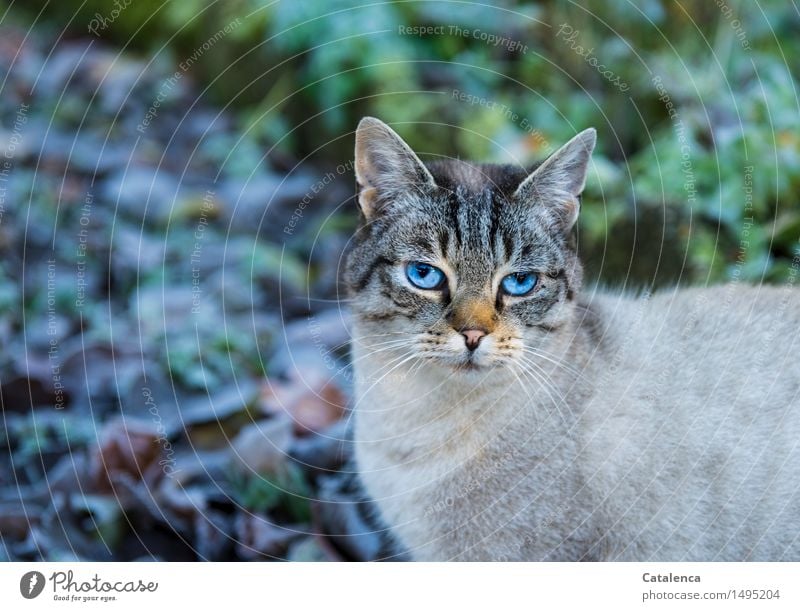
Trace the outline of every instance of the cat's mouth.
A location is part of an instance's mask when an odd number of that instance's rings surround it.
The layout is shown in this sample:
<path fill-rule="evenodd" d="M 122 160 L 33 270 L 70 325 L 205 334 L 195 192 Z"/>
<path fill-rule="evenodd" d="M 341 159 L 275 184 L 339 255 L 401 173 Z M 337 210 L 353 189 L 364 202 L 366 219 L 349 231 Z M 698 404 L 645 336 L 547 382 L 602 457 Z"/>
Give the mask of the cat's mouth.
<path fill-rule="evenodd" d="M 466 373 L 485 372 L 496 367 L 501 362 L 494 353 L 491 341 L 481 342 L 481 346 L 466 347 L 462 337 L 453 335 L 448 341 L 438 342 L 434 349 L 431 349 L 430 341 L 423 341 L 419 355 L 439 365 L 456 373 Z"/>
<path fill-rule="evenodd" d="M 470 353 L 466 355 L 450 355 L 445 357 L 441 355 L 426 355 L 428 359 L 446 368 L 458 373 L 472 373 L 485 371 L 491 368 L 494 364 L 485 362 L 481 359 L 475 358 L 474 354 Z"/>
<path fill-rule="evenodd" d="M 453 367 L 458 371 L 475 372 L 488 368 L 486 366 L 480 365 L 471 360 L 469 360 L 463 363 L 457 364 Z"/>
<path fill-rule="evenodd" d="M 465 355 L 463 359 L 455 363 L 451 363 L 451 366 L 455 371 L 463 373 L 472 373 L 486 371 L 495 366 L 495 363 L 493 363 L 477 356 L 474 352 L 470 352 Z"/>

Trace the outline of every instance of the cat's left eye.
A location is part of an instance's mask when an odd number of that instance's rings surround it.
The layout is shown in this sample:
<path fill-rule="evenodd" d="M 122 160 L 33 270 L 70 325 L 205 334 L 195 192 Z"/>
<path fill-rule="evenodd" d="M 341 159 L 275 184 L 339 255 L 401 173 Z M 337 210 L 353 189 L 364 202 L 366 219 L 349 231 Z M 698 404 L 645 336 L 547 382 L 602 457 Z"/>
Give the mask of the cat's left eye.
<path fill-rule="evenodd" d="M 410 262 L 406 268 L 406 273 L 407 277 L 412 284 L 418 288 L 430 290 L 441 289 L 444 285 L 446 281 L 446 277 L 443 271 L 432 265 L 420 262 Z"/>
<path fill-rule="evenodd" d="M 538 278 L 536 274 L 532 272 L 519 272 L 506 275 L 501 282 L 501 289 L 507 294 L 513 296 L 523 296 L 529 293 L 535 288 Z"/>

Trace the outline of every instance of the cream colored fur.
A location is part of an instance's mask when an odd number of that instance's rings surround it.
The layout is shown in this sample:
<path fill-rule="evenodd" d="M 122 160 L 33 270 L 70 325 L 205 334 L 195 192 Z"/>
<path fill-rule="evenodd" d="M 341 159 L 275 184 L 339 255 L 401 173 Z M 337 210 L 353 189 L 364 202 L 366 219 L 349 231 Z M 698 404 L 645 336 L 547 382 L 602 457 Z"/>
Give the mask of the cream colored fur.
<path fill-rule="evenodd" d="M 682 290 L 641 297 L 596 293 L 563 305 L 562 316 L 571 322 L 549 334 L 534 378 L 505 365 L 474 372 L 457 371 L 433 361 L 397 360 L 398 351 L 376 349 L 376 344 L 356 322 L 353 355 L 356 365 L 356 459 L 364 483 L 399 542 L 418 560 L 800 560 L 800 291 L 792 288 L 728 286 Z"/>

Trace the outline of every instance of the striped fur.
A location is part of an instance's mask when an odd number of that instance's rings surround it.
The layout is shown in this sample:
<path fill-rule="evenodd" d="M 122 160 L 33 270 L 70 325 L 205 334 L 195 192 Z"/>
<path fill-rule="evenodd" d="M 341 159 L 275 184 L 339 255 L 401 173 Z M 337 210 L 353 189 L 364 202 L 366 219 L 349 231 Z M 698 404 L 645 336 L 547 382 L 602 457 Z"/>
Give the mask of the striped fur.
<path fill-rule="evenodd" d="M 395 132 L 378 120 L 367 118 L 359 126 L 356 141 L 356 167 L 363 221 L 348 255 L 345 274 L 354 318 L 355 423 L 356 459 L 362 481 L 400 544 L 421 560 L 800 560 L 800 359 L 800 294 L 797 290 L 735 287 L 669 292 L 637 299 L 621 295 L 581 292 L 581 269 L 571 236 L 595 138 L 593 129 L 580 133 L 541 165 L 528 169 L 454 161 L 423 164 Z M 418 290 L 405 278 L 405 265 L 413 260 L 433 264 L 447 273 L 447 286 L 441 291 Z M 540 281 L 528 297 L 508 297 L 497 289 L 503 275 L 534 270 Z M 487 333 L 473 353 L 466 349 L 460 330 L 476 327 Z"/>
<path fill-rule="evenodd" d="M 426 167 L 391 129 L 374 119 L 365 119 L 357 132 L 356 166 L 359 182 L 363 222 L 348 258 L 345 280 L 352 295 L 358 295 L 353 308 L 363 320 L 381 323 L 394 319 L 417 325 L 418 332 L 433 327 L 454 332 L 478 311 L 484 319 L 505 321 L 507 334 L 519 335 L 518 329 L 557 325 L 563 316 L 562 305 L 579 291 L 582 273 L 572 242 L 570 233 L 594 138 L 594 129 L 582 133 L 538 169 L 527 170 L 511 166 L 466 163 L 461 161 L 437 162 Z M 450 288 L 442 296 L 421 292 L 404 281 L 402 267 L 409 261 L 428 261 L 450 271 Z M 508 272 L 534 270 L 541 276 L 535 300 L 498 297 L 497 282 Z M 564 191 L 564 173 L 579 175 L 572 183 L 573 192 Z"/>

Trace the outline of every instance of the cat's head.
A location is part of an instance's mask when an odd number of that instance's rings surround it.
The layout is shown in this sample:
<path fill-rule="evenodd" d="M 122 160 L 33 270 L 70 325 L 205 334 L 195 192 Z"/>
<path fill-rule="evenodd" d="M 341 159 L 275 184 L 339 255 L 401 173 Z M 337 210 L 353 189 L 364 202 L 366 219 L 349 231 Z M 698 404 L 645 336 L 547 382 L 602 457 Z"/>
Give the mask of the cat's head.
<path fill-rule="evenodd" d="M 478 370 L 523 359 L 529 346 L 543 343 L 569 320 L 582 277 L 571 234 L 579 209 L 579 196 L 584 187 L 589 159 L 596 140 L 595 129 L 585 129 L 533 170 L 510 166 L 475 164 L 452 160 L 424 164 L 394 131 L 378 119 L 367 117 L 360 122 L 356 134 L 355 164 L 363 222 L 348 257 L 345 277 L 361 339 L 375 349 L 422 358 L 460 370 Z"/>

